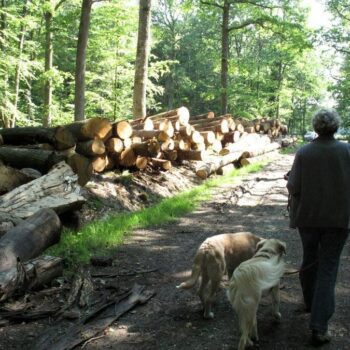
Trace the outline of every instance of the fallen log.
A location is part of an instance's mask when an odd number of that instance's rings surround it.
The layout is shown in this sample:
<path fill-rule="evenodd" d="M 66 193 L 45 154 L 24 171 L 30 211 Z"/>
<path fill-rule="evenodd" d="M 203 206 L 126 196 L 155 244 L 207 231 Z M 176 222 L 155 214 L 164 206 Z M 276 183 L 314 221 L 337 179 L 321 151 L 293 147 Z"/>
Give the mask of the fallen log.
<path fill-rule="evenodd" d="M 239 162 L 241 166 L 245 166 L 258 163 L 261 162 L 269 161 L 277 157 L 279 153 L 275 150 L 272 150 L 272 151 L 259 155 L 253 157 L 245 158 L 242 156 Z"/>
<path fill-rule="evenodd" d="M 100 155 L 105 153 L 105 146 L 102 140 L 98 139 L 93 139 L 95 140 L 90 140 L 82 142 L 77 143 L 76 148 L 76 152 L 85 156 L 93 156 Z"/>
<path fill-rule="evenodd" d="M 73 135 L 77 141 L 85 141 L 97 138 L 102 140 L 106 140 L 112 136 L 112 125 L 110 121 L 106 118 L 101 118 L 98 117 L 76 122 L 64 126 L 66 127 Z"/>
<path fill-rule="evenodd" d="M 220 168 L 230 163 L 232 163 L 238 160 L 241 156 L 242 152 L 233 152 L 224 156 L 218 157 L 213 157 L 209 160 L 205 162 L 201 162 L 196 168 L 196 175 L 202 179 L 206 179 L 207 178 L 213 173 L 214 173 Z"/>
<path fill-rule="evenodd" d="M 74 154 L 69 155 L 66 160 L 67 164 L 71 167 L 75 174 L 77 174 L 78 178 L 78 184 L 81 186 L 85 186 L 86 183 L 91 179 L 93 171 L 92 162 L 87 158 L 77 153 L 72 153 Z"/>
<path fill-rule="evenodd" d="M 147 117 L 153 121 L 159 121 L 159 120 L 173 117 L 173 119 L 177 119 L 180 123 L 182 125 L 187 125 L 189 121 L 190 117 L 189 110 L 185 107 L 183 106 L 176 109 L 160 113 Z"/>
<path fill-rule="evenodd" d="M 257 147 L 253 146 L 249 149 L 243 152 L 242 153 L 242 158 L 250 158 L 258 156 L 281 148 L 281 146 L 279 143 L 275 142 L 272 143 L 264 145 L 261 147 Z"/>
<path fill-rule="evenodd" d="M 9 128 L 5 128 L 0 130 L 1 136 L 5 144 L 12 145 L 24 145 L 33 144 L 48 143 L 54 146 L 54 148 L 58 150 L 62 150 L 74 147 L 75 143 L 75 139 L 73 135 L 69 130 L 69 129 L 63 126 L 51 128 L 39 127 L 31 127 Z"/>
<path fill-rule="evenodd" d="M 92 167 L 95 172 L 99 173 L 103 172 L 106 168 L 108 160 L 107 161 L 107 157 L 104 153 L 104 155 L 101 155 L 93 157 L 91 160 Z"/>
<path fill-rule="evenodd" d="M 53 279 L 62 275 L 63 273 L 63 259 L 61 258 L 49 256 L 42 256 L 23 263 L 18 262 L 17 265 L 7 270 L 0 272 L 0 301 L 4 301 L 13 295 L 29 290 L 36 290 L 50 283 Z M 1 316 L 5 317 L 7 316 L 3 315 Z"/>
<path fill-rule="evenodd" d="M 171 161 L 169 160 L 164 159 L 152 158 L 151 161 L 151 165 L 155 168 L 160 168 L 164 170 L 170 170 L 172 167 Z"/>
<path fill-rule="evenodd" d="M 77 183 L 78 177 L 73 172 L 70 166 L 64 162 L 62 162 L 53 167 L 49 173 L 41 177 L 26 184 L 22 185 L 0 197 L 0 211 L 19 218 L 27 218 L 43 208 L 49 208 L 54 209 L 58 214 L 68 210 L 80 208 L 82 204 L 86 201 L 85 198 L 79 195 L 80 187 Z"/>
<path fill-rule="evenodd" d="M 112 137 L 106 141 L 106 150 L 111 153 L 120 153 L 124 149 L 124 145 L 122 140 L 120 138 Z"/>
<path fill-rule="evenodd" d="M 19 186 L 28 182 L 32 180 L 33 178 L 25 174 L 19 170 L 8 166 L 2 165 L 0 163 L 0 195 L 8 192 Z"/>
<path fill-rule="evenodd" d="M 205 119 L 210 119 L 215 117 L 215 113 L 211 111 L 210 110 L 209 112 L 202 114 L 194 116 L 191 116 L 190 118 L 191 122 L 192 120 Z"/>
<path fill-rule="evenodd" d="M 6 233 L 0 240 L 0 272 L 16 267 L 18 259 L 23 262 L 38 256 L 46 249 L 59 241 L 62 227 L 59 217 L 52 209 L 40 209 L 33 215 Z"/>
<path fill-rule="evenodd" d="M 8 165 L 19 169 L 22 168 L 33 168 L 45 173 L 55 164 L 64 160 L 67 157 L 63 154 L 57 154 L 57 152 L 38 149 L 31 149 L 15 147 L 0 147 L 0 158 L 4 163 Z"/>
<path fill-rule="evenodd" d="M 202 150 L 184 150 L 178 149 L 177 152 L 177 159 L 180 160 L 192 160 L 201 161 L 207 158 L 208 156 L 207 152 Z"/>

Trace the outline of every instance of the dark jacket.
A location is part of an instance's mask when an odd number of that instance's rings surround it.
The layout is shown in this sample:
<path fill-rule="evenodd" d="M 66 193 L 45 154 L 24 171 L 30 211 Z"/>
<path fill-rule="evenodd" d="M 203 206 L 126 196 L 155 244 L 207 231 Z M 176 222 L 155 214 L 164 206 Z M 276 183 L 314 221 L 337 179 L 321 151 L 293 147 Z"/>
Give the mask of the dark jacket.
<path fill-rule="evenodd" d="M 350 228 L 350 144 L 338 141 L 331 136 L 320 136 L 312 142 L 302 147 L 297 151 L 287 184 L 288 191 L 291 196 L 290 211 L 290 227 L 294 228 L 299 227 L 327 227 Z"/>

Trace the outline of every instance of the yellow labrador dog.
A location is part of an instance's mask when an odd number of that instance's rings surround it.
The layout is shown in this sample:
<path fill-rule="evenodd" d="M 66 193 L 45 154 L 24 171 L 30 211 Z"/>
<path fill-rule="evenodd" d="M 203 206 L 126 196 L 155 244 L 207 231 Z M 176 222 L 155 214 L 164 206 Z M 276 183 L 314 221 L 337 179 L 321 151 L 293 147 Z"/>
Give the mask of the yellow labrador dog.
<path fill-rule="evenodd" d="M 255 254 L 252 258 L 241 263 L 235 270 L 230 281 L 227 293 L 228 298 L 238 316 L 241 335 L 238 350 L 244 350 L 247 345 L 249 346 L 253 345 L 252 339 L 258 342 L 257 321 L 256 314 L 263 293 L 271 294 L 272 298 L 272 312 L 276 320 L 280 320 L 279 304 L 280 300 L 279 293 L 279 285 L 280 279 L 284 273 L 285 269 L 284 257 L 283 256 L 286 252 L 286 244 L 280 240 L 274 239 L 261 240 L 257 245 L 257 250 Z"/>
<path fill-rule="evenodd" d="M 221 280 L 226 273 L 230 279 L 235 268 L 242 262 L 252 257 L 255 253 L 257 244 L 262 238 L 247 232 L 241 232 L 232 234 L 221 234 L 207 238 L 199 247 L 195 256 L 190 278 L 186 281 L 180 284 L 177 288 L 184 289 L 192 288 L 200 278 L 200 283 L 198 293 L 204 308 L 204 318 L 210 319 L 214 317 L 212 310 L 212 304 L 216 292 L 219 288 Z"/>

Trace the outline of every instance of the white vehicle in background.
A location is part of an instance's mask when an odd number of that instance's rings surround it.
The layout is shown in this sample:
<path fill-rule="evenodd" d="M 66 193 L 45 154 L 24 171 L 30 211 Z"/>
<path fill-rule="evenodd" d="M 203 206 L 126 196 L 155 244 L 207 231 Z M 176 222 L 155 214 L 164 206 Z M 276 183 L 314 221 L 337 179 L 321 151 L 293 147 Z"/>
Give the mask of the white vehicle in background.
<path fill-rule="evenodd" d="M 309 142 L 314 140 L 318 135 L 315 131 L 309 131 L 305 133 L 303 137 L 305 141 L 309 141 Z"/>

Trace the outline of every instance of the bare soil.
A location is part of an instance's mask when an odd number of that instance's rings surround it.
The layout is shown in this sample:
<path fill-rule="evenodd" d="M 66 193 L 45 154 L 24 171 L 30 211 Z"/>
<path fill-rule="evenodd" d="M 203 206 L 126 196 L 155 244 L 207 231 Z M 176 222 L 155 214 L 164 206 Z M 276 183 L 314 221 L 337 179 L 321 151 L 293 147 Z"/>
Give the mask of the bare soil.
<path fill-rule="evenodd" d="M 227 282 L 223 280 L 222 289 L 218 294 L 214 308 L 215 316 L 214 320 L 203 320 L 201 306 L 195 290 L 181 291 L 174 288 L 189 275 L 193 257 L 200 243 L 206 238 L 215 234 L 249 231 L 267 238 L 279 238 L 287 243 L 287 262 L 291 268 L 298 269 L 301 259 L 301 244 L 297 232 L 288 228 L 288 220 L 286 208 L 287 193 L 283 176 L 290 168 L 293 159 L 292 155 L 280 155 L 261 172 L 248 175 L 238 184 L 225 185 L 216 189 L 211 200 L 204 203 L 193 212 L 178 219 L 175 223 L 156 226 L 136 231 L 117 249 L 113 258 L 113 267 L 89 267 L 92 274 L 102 273 L 119 275 L 111 278 L 103 277 L 95 279 L 99 291 L 108 287 L 119 293 L 131 287 L 136 282 L 155 292 L 155 296 L 146 303 L 135 308 L 117 320 L 94 340 L 77 347 L 77 349 L 116 349 L 120 350 L 147 349 L 195 349 L 236 349 L 239 337 L 237 318 L 226 298 L 224 288 Z M 134 209 L 151 204 L 160 198 L 192 186 L 199 181 L 190 175 L 189 169 L 183 169 L 167 174 L 156 174 L 152 178 L 141 175 L 131 182 L 121 183 L 119 178 L 105 176 L 90 186 L 88 195 L 97 208 L 87 207 L 84 212 L 86 221 L 114 210 Z M 261 350 L 283 349 L 294 350 L 309 348 L 308 314 L 297 312 L 303 303 L 297 273 L 283 277 L 281 291 L 281 305 L 282 321 L 278 324 L 273 322 L 268 299 L 263 299 L 258 312 L 258 328 Z M 47 318 L 33 322 L 11 323 L 0 328 L 0 349 L 29 350 L 35 349 L 40 337 L 51 334 L 55 330 L 56 335 L 67 330 L 79 320 L 59 320 Z M 338 278 L 336 311 L 330 323 L 330 331 L 333 335 L 332 342 L 322 348 L 329 350 L 349 349 L 350 314 L 349 245 L 347 243 L 342 256 Z M 61 292 L 45 297 L 41 294 L 31 294 L 15 302 L 24 304 L 40 300 L 42 307 L 55 304 L 64 305 L 67 301 L 67 294 Z"/>

